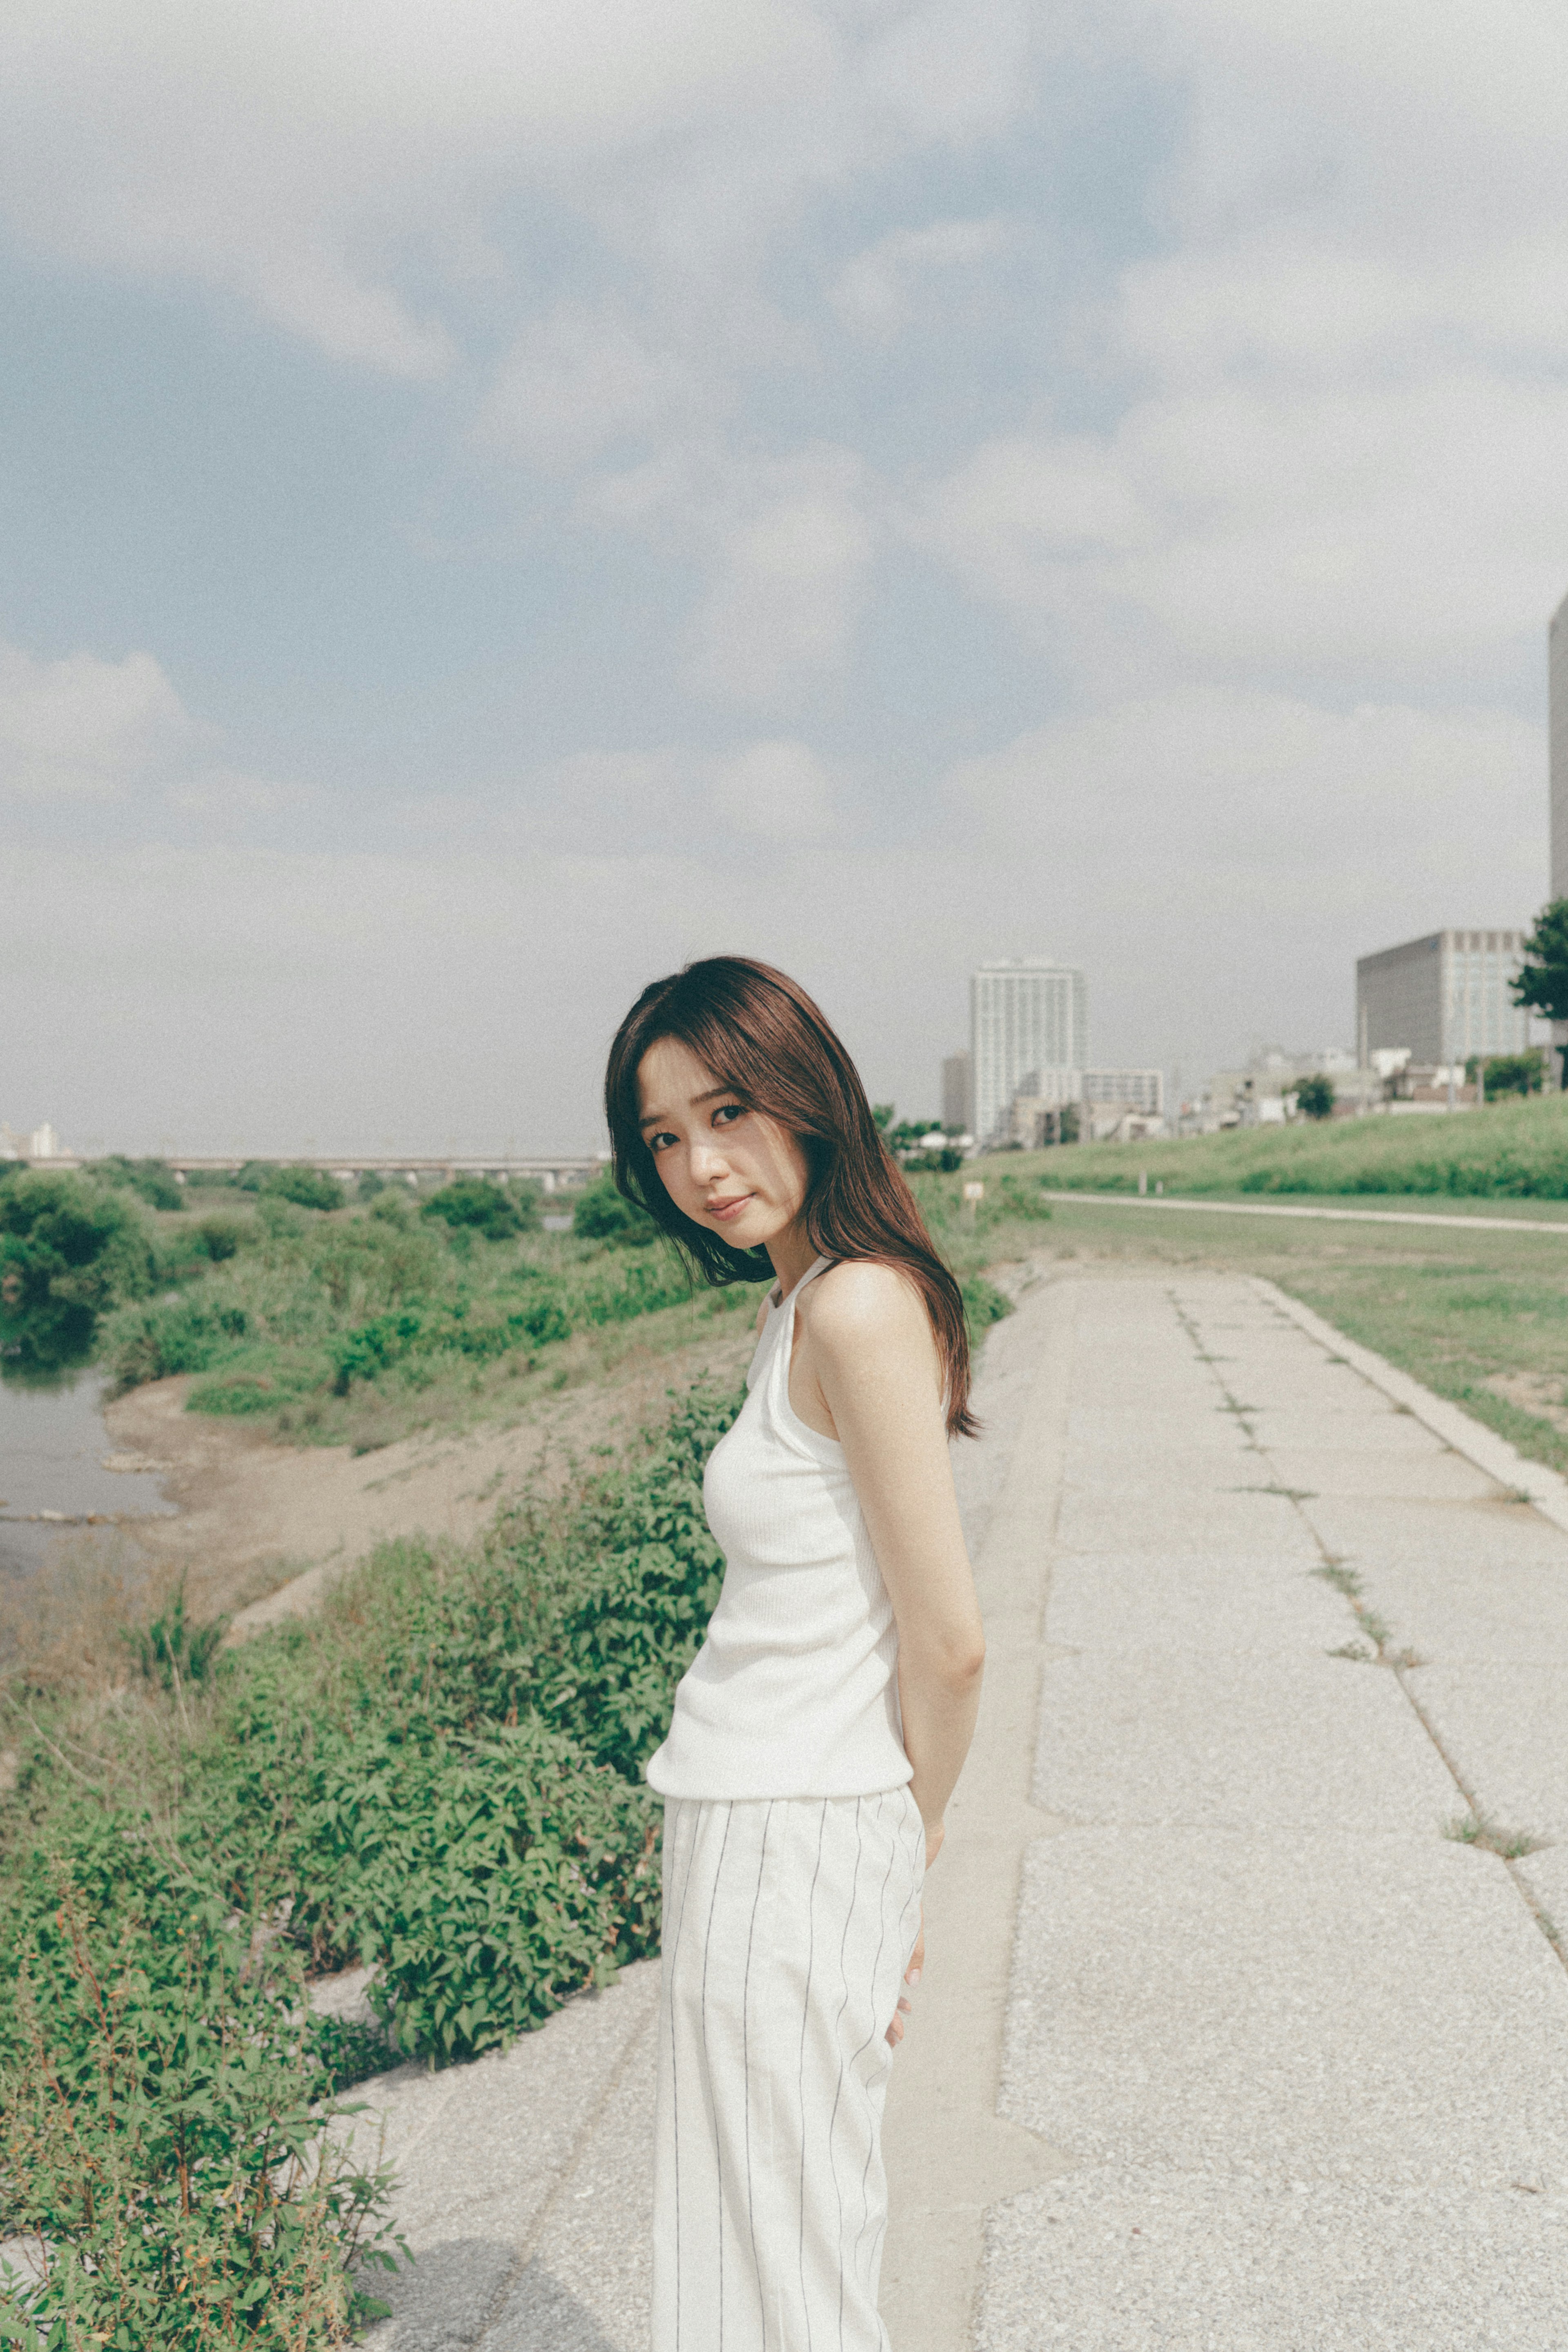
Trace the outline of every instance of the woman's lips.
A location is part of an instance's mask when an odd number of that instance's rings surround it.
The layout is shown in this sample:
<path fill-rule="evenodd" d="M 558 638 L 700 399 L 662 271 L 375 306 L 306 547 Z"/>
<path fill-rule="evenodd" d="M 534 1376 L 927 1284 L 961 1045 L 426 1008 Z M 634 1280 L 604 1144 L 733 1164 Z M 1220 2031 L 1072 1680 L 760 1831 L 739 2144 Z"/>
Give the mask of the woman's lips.
<path fill-rule="evenodd" d="M 752 1196 L 748 1194 L 735 1197 L 717 1202 L 711 1202 L 708 1205 L 708 1214 L 722 1220 L 732 1219 L 746 1206 Z"/>

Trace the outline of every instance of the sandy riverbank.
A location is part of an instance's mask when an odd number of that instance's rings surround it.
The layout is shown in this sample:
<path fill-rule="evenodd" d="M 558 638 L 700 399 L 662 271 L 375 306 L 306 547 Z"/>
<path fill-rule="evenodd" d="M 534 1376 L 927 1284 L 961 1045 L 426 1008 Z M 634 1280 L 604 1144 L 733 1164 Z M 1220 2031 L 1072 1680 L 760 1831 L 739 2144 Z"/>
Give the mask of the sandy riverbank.
<path fill-rule="evenodd" d="M 685 1386 L 703 1373 L 738 1382 L 752 1345 L 750 1331 L 727 1330 L 682 1350 L 623 1359 L 612 1384 L 585 1384 L 537 1402 L 511 1423 L 489 1422 L 465 1432 L 428 1431 L 359 1456 L 345 1447 L 285 1447 L 235 1421 L 184 1411 L 189 1381 L 179 1377 L 138 1388 L 108 1407 L 106 1419 L 115 1459 L 127 1468 L 157 1468 L 175 1517 L 123 1519 L 120 1528 L 146 1555 L 154 1585 L 183 1574 L 198 1614 L 244 1611 L 246 1628 L 311 1603 L 324 1584 L 385 1538 L 417 1534 L 462 1541 L 473 1538 L 492 1517 L 504 1496 L 531 1476 L 558 1476 L 591 1449 L 620 1444 L 659 1404 L 669 1388 Z"/>

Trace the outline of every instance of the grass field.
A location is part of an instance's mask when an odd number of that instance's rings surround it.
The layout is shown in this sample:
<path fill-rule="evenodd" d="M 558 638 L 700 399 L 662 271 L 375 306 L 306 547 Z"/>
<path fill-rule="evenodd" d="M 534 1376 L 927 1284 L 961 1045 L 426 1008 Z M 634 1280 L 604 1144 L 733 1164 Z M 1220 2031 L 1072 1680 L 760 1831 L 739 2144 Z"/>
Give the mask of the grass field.
<path fill-rule="evenodd" d="M 1568 1096 L 1552 1095 L 1454 1115 L 1409 1114 L 1297 1123 L 1135 1145 L 1085 1146 L 1018 1157 L 1051 1186 L 1135 1192 L 1140 1174 L 1176 1193 L 1329 1194 L 1427 1193 L 1568 1200 Z"/>

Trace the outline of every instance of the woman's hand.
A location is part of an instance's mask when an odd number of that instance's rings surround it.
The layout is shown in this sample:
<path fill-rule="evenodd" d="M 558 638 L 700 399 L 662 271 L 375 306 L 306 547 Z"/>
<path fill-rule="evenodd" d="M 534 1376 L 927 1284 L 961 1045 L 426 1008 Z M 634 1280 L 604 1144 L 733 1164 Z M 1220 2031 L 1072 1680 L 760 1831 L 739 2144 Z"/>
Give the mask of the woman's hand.
<path fill-rule="evenodd" d="M 924 1916 L 922 1908 L 920 1926 L 910 1964 L 904 1980 L 908 1995 L 912 1995 L 920 1983 L 925 1955 Z M 912 2011 L 912 1999 L 901 1993 L 895 2012 L 885 2037 L 890 2046 L 896 2049 L 904 2035 L 904 2019 Z"/>

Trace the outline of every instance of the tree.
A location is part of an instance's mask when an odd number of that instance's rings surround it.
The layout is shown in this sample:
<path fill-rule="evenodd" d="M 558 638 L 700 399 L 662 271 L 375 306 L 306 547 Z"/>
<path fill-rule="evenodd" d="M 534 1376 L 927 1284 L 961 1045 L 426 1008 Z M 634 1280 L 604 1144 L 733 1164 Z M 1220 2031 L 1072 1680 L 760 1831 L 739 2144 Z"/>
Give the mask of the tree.
<path fill-rule="evenodd" d="M 1507 1093 L 1525 1096 L 1543 1089 L 1546 1074 L 1546 1057 L 1538 1047 L 1521 1054 L 1469 1057 L 1466 1066 L 1467 1081 L 1475 1085 L 1479 1073 L 1484 1081 L 1484 1095 L 1489 1101 Z"/>
<path fill-rule="evenodd" d="M 608 1172 L 597 1176 L 571 1201 L 574 1236 L 601 1241 L 610 1246 L 643 1246 L 659 1239 L 660 1230 L 647 1212 L 621 1194 Z"/>
<path fill-rule="evenodd" d="M 154 1208 L 164 1211 L 183 1211 L 185 1194 L 165 1161 L 152 1157 L 133 1160 L 121 1154 L 112 1154 L 89 1165 L 87 1171 L 101 1183 L 132 1191 Z"/>
<path fill-rule="evenodd" d="M 1313 1074 L 1302 1079 L 1296 1089 L 1298 1109 L 1306 1117 L 1315 1120 L 1332 1117 L 1335 1099 L 1335 1091 L 1331 1080 L 1323 1074 Z"/>
<path fill-rule="evenodd" d="M 328 1213 L 342 1209 L 345 1196 L 342 1185 L 329 1172 L 302 1162 L 271 1168 L 260 1189 L 265 1194 L 280 1198 L 298 1206 Z"/>
<path fill-rule="evenodd" d="M 1524 946 L 1524 960 L 1511 984 L 1515 1003 L 1554 1022 L 1568 1022 L 1568 897 L 1554 898 L 1540 913 Z M 1568 1047 L 1560 1048 L 1562 1063 L 1561 1085 L 1568 1088 Z"/>
<path fill-rule="evenodd" d="M 878 1120 L 885 1145 L 898 1164 L 907 1171 L 954 1172 L 963 1165 L 963 1153 L 947 1140 L 939 1122 L 933 1120 L 904 1121 L 890 1127 Z M 935 1143 L 927 1141 L 933 1135 L 941 1139 Z"/>
<path fill-rule="evenodd" d="M 515 1201 L 501 1187 L 477 1175 L 460 1175 L 434 1192 L 423 1203 L 420 1213 L 423 1218 L 444 1221 L 450 1228 L 465 1227 L 476 1230 L 488 1240 L 500 1241 L 513 1237 L 524 1229 L 525 1219 Z"/>

